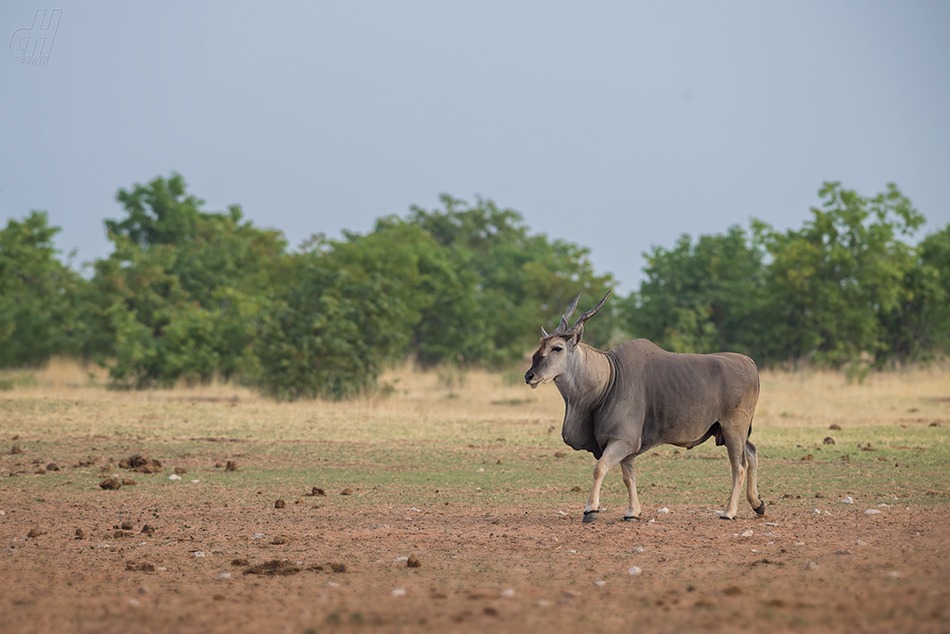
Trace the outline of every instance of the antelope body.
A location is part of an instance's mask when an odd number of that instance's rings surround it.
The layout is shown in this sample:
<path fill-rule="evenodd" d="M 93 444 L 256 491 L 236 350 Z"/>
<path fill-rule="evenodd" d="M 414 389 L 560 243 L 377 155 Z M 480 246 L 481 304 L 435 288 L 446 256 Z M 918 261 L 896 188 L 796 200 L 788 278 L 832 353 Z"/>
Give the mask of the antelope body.
<path fill-rule="evenodd" d="M 568 321 L 578 303 L 579 294 L 553 334 L 544 333 L 524 380 L 533 388 L 553 380 L 566 404 L 561 438 L 572 448 L 591 452 L 597 460 L 593 473 L 593 484 L 584 512 L 584 523 L 593 522 L 600 508 L 599 495 L 604 476 L 611 467 L 619 463 L 630 500 L 623 521 L 639 519 L 641 508 L 635 487 L 634 458 L 660 444 L 670 444 L 690 449 L 715 436 L 716 444 L 726 446 L 731 465 L 733 484 L 730 498 L 722 519 L 735 519 L 742 485 L 747 476 L 746 499 L 760 516 L 766 509 L 757 492 L 757 449 L 749 438 L 759 391 L 759 378 L 755 363 L 748 357 L 737 353 L 685 354 L 667 352 L 645 339 L 628 340 L 606 353 L 581 343 L 584 323 L 604 306 L 607 296 L 568 329 Z"/>

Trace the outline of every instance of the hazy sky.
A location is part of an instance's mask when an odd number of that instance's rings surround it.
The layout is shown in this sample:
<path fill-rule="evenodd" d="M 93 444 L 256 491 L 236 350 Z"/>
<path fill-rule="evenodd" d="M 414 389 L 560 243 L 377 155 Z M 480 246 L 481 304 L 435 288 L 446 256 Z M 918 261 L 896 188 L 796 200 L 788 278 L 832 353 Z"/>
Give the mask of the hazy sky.
<path fill-rule="evenodd" d="M 718 233 L 757 216 L 781 228 L 801 226 L 826 179 L 872 196 L 893 180 L 928 219 L 927 231 L 950 223 L 950 2 L 656 2 L 652 3 L 500 2 L 61 2 L 51 5 L 5 0 L 0 7 L 0 131 L 0 223 L 40 208 L 63 230 L 56 243 L 64 252 L 78 247 L 77 264 L 110 253 L 102 219 L 121 217 L 115 191 L 178 171 L 211 211 L 238 202 L 256 224 L 283 230 L 293 246 L 317 231 L 337 238 L 343 228 L 366 233 L 380 215 L 405 214 L 411 204 L 434 208 L 442 191 L 473 202 L 477 194 L 521 212 L 531 230 L 588 246 L 597 271 L 614 273 L 626 294 L 641 280 L 642 254 L 655 244 L 670 247 L 681 233 Z M 19 56 L 39 9 L 61 9 L 52 48 L 34 53 L 35 66 Z"/>

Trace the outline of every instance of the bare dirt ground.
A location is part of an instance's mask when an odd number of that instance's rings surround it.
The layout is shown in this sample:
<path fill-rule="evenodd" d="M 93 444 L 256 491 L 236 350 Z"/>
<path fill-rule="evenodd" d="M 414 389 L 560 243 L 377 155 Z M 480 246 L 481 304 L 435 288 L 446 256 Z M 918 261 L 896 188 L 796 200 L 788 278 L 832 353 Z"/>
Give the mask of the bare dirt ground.
<path fill-rule="evenodd" d="M 594 524 L 582 525 L 579 508 L 504 508 L 448 506 L 434 498 L 421 508 L 366 503 L 353 494 L 346 505 L 322 503 L 341 492 L 328 490 L 326 498 L 293 491 L 279 509 L 270 489 L 249 500 L 228 502 L 226 491 L 204 503 L 188 473 L 169 483 L 167 471 L 160 476 L 127 475 L 156 478 L 154 486 L 125 486 L 119 490 L 51 488 L 38 495 L 35 487 L 22 486 L 32 478 L 71 477 L 54 473 L 8 477 L 1 485 L 0 628 L 1 632 L 343 632 L 368 630 L 392 632 L 503 632 L 550 631 L 579 626 L 591 631 L 666 631 L 950 632 L 950 508 L 944 504 L 907 507 L 896 500 L 868 515 L 866 505 L 821 502 L 826 512 L 812 513 L 813 499 L 781 500 L 761 520 L 745 507 L 736 522 L 719 521 L 708 509 L 679 504 L 663 512 L 646 506 L 641 522 L 622 523 L 620 508 L 603 514 Z"/>

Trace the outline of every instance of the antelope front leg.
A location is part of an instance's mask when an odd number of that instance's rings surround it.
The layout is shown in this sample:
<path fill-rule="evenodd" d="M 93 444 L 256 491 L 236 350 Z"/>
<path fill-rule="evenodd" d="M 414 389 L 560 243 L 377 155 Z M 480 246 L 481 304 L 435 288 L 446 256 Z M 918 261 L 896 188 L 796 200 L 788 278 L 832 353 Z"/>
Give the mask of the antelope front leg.
<path fill-rule="evenodd" d="M 591 523 L 596 519 L 599 512 L 600 504 L 599 500 L 600 490 L 603 480 L 610 468 L 618 463 L 622 457 L 622 451 L 617 448 L 617 445 L 608 445 L 602 456 L 595 465 L 593 472 L 593 484 L 585 509 L 583 519 L 583 523 Z"/>

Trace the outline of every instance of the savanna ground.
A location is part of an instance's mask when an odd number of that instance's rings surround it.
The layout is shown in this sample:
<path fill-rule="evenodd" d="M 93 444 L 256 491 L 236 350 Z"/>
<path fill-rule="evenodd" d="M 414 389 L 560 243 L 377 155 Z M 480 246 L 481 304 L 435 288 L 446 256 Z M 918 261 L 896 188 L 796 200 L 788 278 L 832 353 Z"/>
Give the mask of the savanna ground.
<path fill-rule="evenodd" d="M 561 631 L 693 631 L 950 632 L 950 369 L 935 367 L 872 375 L 860 386 L 834 373 L 765 373 L 752 438 L 760 448 L 760 492 L 769 506 L 761 519 L 743 502 L 737 522 L 718 521 L 731 484 L 725 450 L 710 443 L 689 451 L 664 446 L 638 460 L 638 485 L 644 510 L 640 523 L 622 523 L 626 494 L 617 469 L 607 476 L 599 521 L 580 523 L 594 458 L 565 448 L 558 435 L 564 406 L 553 385 L 531 391 L 514 377 L 471 373 L 460 387 L 450 375 L 402 370 L 387 377 L 397 388 L 390 396 L 347 403 L 275 403 L 229 386 L 142 392 L 108 392 L 75 366 L 59 362 L 26 381 L 7 375 L 0 397 L 0 632 L 138 632 Z M 124 460 L 135 454 L 162 462 L 158 473 L 134 472 Z M 99 486 L 113 476 L 124 485 L 115 490 Z"/>

